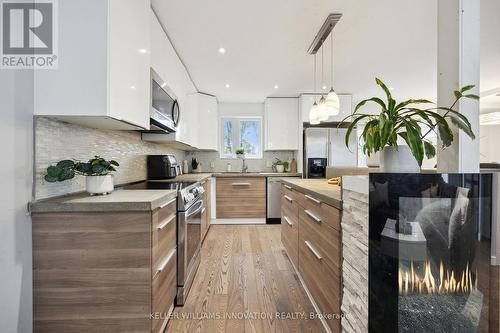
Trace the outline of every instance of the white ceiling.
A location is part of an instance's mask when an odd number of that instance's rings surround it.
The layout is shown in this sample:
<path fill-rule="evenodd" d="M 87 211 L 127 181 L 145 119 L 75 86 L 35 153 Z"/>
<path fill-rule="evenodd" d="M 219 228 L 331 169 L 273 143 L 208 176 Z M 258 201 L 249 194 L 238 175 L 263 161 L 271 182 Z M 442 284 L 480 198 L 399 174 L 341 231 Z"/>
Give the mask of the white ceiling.
<path fill-rule="evenodd" d="M 436 0 L 353 0 L 224 0 L 210 1 L 188 0 L 179 1 L 167 0 L 152 0 L 153 6 L 175 47 L 200 91 L 216 95 L 221 102 L 262 102 L 267 96 L 296 96 L 300 93 L 313 91 L 313 57 L 305 53 L 328 13 L 340 12 L 344 15 L 334 30 L 335 64 L 335 88 L 337 92 L 352 93 L 355 100 L 380 93 L 374 82 L 374 76 L 379 77 L 394 88 L 393 94 L 398 98 L 421 97 L 435 99 L 437 69 Z M 498 68 L 500 49 L 482 53 L 488 57 L 485 66 Z M 491 7 L 482 12 L 493 12 L 499 1 L 495 0 L 481 0 Z M 482 33 L 482 39 L 499 40 L 497 35 Z M 483 66 L 482 74 L 489 77 L 495 76 L 489 68 Z M 485 86 L 494 88 L 496 79 L 487 79 Z M 493 17 L 488 23 L 492 29 L 499 26 Z M 325 64 L 329 65 L 329 47 L 325 51 Z M 228 51 L 224 54 L 218 54 L 218 47 L 223 47 Z M 279 85 L 279 89 L 274 89 L 275 84 Z M 229 89 L 225 87 L 227 83 L 231 85 Z"/>

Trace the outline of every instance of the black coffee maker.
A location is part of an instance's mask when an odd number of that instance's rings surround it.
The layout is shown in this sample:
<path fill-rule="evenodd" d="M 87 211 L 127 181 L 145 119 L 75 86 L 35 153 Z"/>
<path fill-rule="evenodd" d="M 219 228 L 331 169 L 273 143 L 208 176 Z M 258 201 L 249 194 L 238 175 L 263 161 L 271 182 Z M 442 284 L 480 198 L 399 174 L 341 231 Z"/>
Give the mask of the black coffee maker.
<path fill-rule="evenodd" d="M 180 168 L 174 155 L 148 155 L 147 159 L 148 167 L 148 180 L 168 179 L 172 179 L 181 174 Z"/>

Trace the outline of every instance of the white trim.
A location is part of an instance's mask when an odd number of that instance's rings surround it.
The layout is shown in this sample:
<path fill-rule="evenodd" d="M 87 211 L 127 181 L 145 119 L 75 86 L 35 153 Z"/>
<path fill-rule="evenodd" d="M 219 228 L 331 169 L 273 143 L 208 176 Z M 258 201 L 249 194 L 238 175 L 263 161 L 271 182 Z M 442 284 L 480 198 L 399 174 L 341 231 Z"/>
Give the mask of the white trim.
<path fill-rule="evenodd" d="M 264 218 L 225 218 L 223 219 L 212 219 L 211 224 L 230 225 L 239 225 L 258 224 L 266 224 L 266 219 Z"/>

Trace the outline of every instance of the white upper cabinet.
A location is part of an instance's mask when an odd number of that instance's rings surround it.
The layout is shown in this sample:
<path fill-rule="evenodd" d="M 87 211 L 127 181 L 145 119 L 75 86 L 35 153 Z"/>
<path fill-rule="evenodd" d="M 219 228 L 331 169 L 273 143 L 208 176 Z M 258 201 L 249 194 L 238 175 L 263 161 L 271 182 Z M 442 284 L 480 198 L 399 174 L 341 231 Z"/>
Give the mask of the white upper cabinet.
<path fill-rule="evenodd" d="M 142 135 L 142 140 L 163 143 L 176 144 L 179 149 L 189 149 L 198 145 L 199 127 L 199 120 L 197 114 L 197 103 L 190 96 L 197 92 L 196 88 L 190 78 L 186 69 L 179 58 L 161 25 L 153 11 L 149 11 L 149 21 L 151 36 L 151 67 L 175 96 L 170 96 L 178 100 L 180 114 L 179 121 L 175 133 L 167 134 L 160 134 L 146 133 Z"/>
<path fill-rule="evenodd" d="M 264 121 L 265 123 L 264 150 L 299 150 L 299 140 L 302 136 L 299 127 L 299 111 L 298 98 L 267 98 L 265 102 Z"/>
<path fill-rule="evenodd" d="M 352 94 L 338 94 L 340 102 L 340 111 L 339 115 L 330 117 L 328 120 L 330 122 L 339 122 L 352 113 Z M 321 96 L 317 95 L 304 94 L 300 96 L 300 105 L 302 122 L 309 122 L 309 112 L 315 100 L 318 101 Z"/>
<path fill-rule="evenodd" d="M 150 0 L 67 0 L 58 2 L 59 18 L 59 68 L 52 70 L 37 70 L 34 75 L 35 115 L 50 116 L 71 122 L 98 128 L 125 129 L 149 129 L 150 79 L 150 45 L 149 30 Z"/>
<path fill-rule="evenodd" d="M 200 93 L 197 93 L 190 96 L 197 114 L 198 130 L 198 137 L 197 139 L 198 143 L 196 147 L 201 150 L 218 151 L 218 106 L 216 97 Z"/>

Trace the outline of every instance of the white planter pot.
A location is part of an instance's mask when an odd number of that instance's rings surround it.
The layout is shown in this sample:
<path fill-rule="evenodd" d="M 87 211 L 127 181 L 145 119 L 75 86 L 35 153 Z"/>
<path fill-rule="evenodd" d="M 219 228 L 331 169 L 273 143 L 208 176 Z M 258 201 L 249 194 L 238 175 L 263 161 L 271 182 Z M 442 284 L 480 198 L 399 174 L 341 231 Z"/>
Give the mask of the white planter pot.
<path fill-rule="evenodd" d="M 393 173 L 420 173 L 420 167 L 412 154 L 408 146 L 404 145 L 395 147 L 391 146 L 386 147 L 381 151 L 380 158 L 380 166 L 382 172 Z"/>
<path fill-rule="evenodd" d="M 366 159 L 366 163 L 368 167 L 379 167 L 380 165 L 380 152 L 376 152 L 368 156 L 367 154 Z"/>
<path fill-rule="evenodd" d="M 276 172 L 281 173 L 285 172 L 284 171 L 284 166 L 282 165 L 276 165 Z"/>
<path fill-rule="evenodd" d="M 109 194 L 114 190 L 113 177 L 112 175 L 105 175 L 103 176 L 86 176 L 86 191 L 92 195 L 96 195 Z"/>

